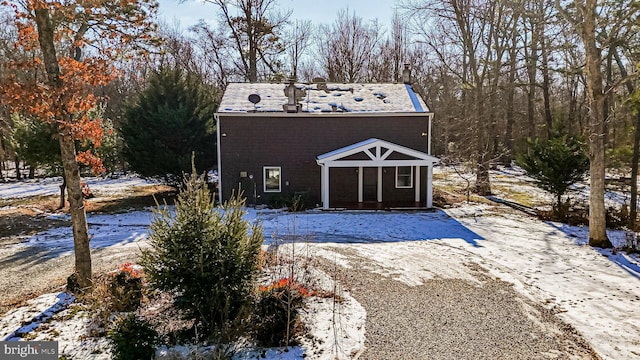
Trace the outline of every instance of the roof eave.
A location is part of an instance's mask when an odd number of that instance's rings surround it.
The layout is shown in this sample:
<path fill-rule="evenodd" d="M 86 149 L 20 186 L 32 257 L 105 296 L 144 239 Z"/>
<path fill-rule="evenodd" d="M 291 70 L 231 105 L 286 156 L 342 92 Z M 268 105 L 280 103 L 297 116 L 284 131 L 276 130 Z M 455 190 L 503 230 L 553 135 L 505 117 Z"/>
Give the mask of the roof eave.
<path fill-rule="evenodd" d="M 296 113 L 274 112 L 219 112 L 214 115 L 228 117 L 272 117 L 276 116 L 283 117 L 287 116 L 292 117 L 342 117 L 346 116 L 363 117 L 382 117 L 399 116 L 422 117 L 428 116 L 432 118 L 434 114 L 433 112 L 342 112 L 320 113 L 300 112 Z"/>

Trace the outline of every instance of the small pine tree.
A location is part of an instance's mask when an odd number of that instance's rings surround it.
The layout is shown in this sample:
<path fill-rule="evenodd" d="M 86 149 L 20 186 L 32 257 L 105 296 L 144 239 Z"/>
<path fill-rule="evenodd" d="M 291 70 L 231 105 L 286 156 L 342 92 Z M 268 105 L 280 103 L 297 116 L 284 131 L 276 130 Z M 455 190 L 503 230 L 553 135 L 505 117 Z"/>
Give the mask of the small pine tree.
<path fill-rule="evenodd" d="M 556 196 L 556 211 L 560 212 L 562 203 L 562 196 L 568 191 L 569 187 L 578 181 L 582 180 L 589 167 L 589 159 L 585 151 L 583 143 L 577 138 L 572 136 L 555 134 L 552 138 L 545 140 L 535 139 L 533 140 L 529 139 L 529 152 L 519 154 L 516 158 L 519 165 L 531 176 L 536 179 L 538 187 L 550 192 Z"/>
<path fill-rule="evenodd" d="M 245 218 L 244 201 L 240 196 L 234 197 L 217 209 L 203 176 L 198 176 L 194 173 L 184 181 L 184 186 L 175 203 L 175 211 L 171 211 L 166 205 L 154 210 L 154 218 L 150 227 L 150 249 L 142 251 L 141 263 L 147 276 L 151 287 L 176 294 L 175 306 L 190 319 L 195 319 L 201 333 L 227 341 L 233 341 L 233 326 L 248 315 L 255 288 L 258 269 L 258 257 L 263 241 L 262 227 L 258 224 L 251 225 Z"/>

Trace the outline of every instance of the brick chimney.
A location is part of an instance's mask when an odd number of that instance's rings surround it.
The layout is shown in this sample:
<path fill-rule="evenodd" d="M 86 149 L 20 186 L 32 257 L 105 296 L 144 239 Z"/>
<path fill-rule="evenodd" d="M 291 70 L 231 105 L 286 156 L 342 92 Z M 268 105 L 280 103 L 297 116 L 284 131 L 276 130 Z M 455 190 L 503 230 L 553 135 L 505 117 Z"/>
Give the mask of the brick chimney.
<path fill-rule="evenodd" d="M 284 91 L 287 98 L 287 103 L 283 105 L 284 112 L 291 113 L 295 113 L 300 111 L 301 105 L 297 103 L 296 96 L 297 89 L 295 85 L 295 81 L 294 77 L 289 79 L 289 84 L 285 87 Z"/>
<path fill-rule="evenodd" d="M 404 69 L 402 73 L 402 80 L 404 84 L 411 84 L 411 74 L 410 65 L 407 63 L 404 64 Z"/>

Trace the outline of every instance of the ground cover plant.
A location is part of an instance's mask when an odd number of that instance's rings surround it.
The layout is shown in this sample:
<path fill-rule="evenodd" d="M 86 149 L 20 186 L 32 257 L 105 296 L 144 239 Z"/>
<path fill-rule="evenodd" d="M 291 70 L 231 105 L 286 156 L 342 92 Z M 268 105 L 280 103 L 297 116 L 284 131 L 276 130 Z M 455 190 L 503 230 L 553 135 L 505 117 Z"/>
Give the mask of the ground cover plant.
<path fill-rule="evenodd" d="M 312 291 L 307 289 L 305 285 L 297 283 L 292 277 L 287 277 L 259 287 L 258 296 L 256 303 L 254 314 L 254 322 L 255 326 L 254 335 L 258 345 L 267 347 L 278 346 L 288 346 L 295 343 L 295 337 L 300 331 L 301 324 L 299 316 L 300 312 L 303 307 L 305 298 L 316 294 Z"/>

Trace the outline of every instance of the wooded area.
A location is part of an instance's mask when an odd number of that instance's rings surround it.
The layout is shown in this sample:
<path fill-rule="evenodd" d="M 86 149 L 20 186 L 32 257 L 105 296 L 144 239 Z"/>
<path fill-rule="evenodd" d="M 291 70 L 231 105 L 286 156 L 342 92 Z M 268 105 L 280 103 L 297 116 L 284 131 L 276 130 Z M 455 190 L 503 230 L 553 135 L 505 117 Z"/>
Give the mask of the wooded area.
<path fill-rule="evenodd" d="M 16 0 L 4 5 L 0 20 L 0 76 L 2 80 L 2 103 L 0 121 L 0 181 L 9 176 L 20 179 L 27 168 L 31 177 L 37 169 L 64 176 L 72 198 L 80 199 L 77 159 L 99 171 L 136 170 L 126 158 L 127 136 L 118 129 L 137 120 L 130 117 L 139 99 L 150 107 L 163 105 L 153 80 L 168 69 L 188 76 L 189 81 L 174 80 L 182 85 L 199 88 L 194 93 L 208 92 L 214 107 L 229 82 L 279 82 L 291 77 L 306 83 L 320 76 L 330 82 L 398 82 L 405 64 L 410 64 L 414 87 L 436 114 L 433 130 L 433 153 L 447 162 L 471 164 L 476 174 L 475 190 L 481 195 L 490 194 L 489 169 L 497 164 L 510 164 L 518 154 L 528 152 L 528 139 L 549 139 L 555 132 L 580 137 L 588 144 L 590 163 L 590 244 L 609 247 L 605 231 L 605 169 L 620 168 L 632 178 L 629 205 L 631 226 L 637 217 L 637 178 L 640 147 L 640 96 L 637 73 L 640 62 L 639 1 L 553 0 L 398 0 L 388 27 L 377 19 L 364 19 L 349 9 L 338 10 L 334 22 L 325 24 L 293 20 L 290 11 L 276 0 L 207 0 L 210 20 L 187 28 L 154 24 L 157 3 L 146 0 L 78 0 L 74 1 Z M 203 105 L 189 106 L 191 114 L 185 114 L 185 121 L 212 108 Z M 213 132 L 212 118 L 197 116 Z"/>

